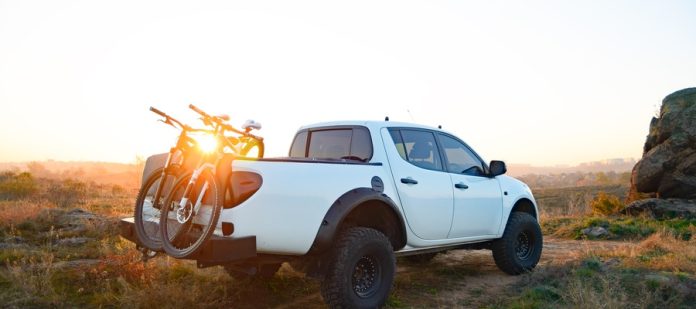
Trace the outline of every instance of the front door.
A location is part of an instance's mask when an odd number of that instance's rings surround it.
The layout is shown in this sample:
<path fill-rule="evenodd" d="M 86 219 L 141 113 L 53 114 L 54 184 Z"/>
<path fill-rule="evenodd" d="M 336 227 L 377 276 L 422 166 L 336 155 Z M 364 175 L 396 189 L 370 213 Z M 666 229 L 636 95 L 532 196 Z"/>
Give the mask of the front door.
<path fill-rule="evenodd" d="M 445 160 L 445 167 L 451 177 L 451 186 L 454 191 L 454 212 L 452 226 L 448 238 L 477 237 L 494 235 L 498 233 L 502 218 L 502 198 L 500 186 L 498 180 L 487 175 L 486 167 L 477 155 L 464 143 L 449 135 L 439 133 L 438 136 Z"/>
<path fill-rule="evenodd" d="M 389 158 L 397 158 L 390 160 L 394 180 L 404 213 L 406 221 L 412 232 L 421 239 L 430 240 L 446 239 L 452 223 L 453 207 L 453 194 L 450 175 L 443 171 L 443 164 L 433 132 L 423 130 L 403 129 L 393 129 L 383 132 L 384 141 L 393 140 L 394 145 L 386 145 Z M 398 152 L 397 156 L 394 152 Z"/>

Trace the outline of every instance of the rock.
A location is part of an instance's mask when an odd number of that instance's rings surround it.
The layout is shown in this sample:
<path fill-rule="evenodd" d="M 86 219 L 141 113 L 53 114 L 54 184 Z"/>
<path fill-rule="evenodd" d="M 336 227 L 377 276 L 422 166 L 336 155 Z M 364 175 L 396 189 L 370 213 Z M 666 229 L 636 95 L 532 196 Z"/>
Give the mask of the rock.
<path fill-rule="evenodd" d="M 608 232 L 604 227 L 594 226 L 596 227 L 592 227 L 586 228 L 581 231 L 584 235 L 589 236 L 595 238 L 609 234 L 608 233 Z"/>
<path fill-rule="evenodd" d="M 682 218 L 696 218 L 696 199 L 692 200 L 682 199 L 665 199 L 651 198 L 632 202 L 622 210 L 622 213 L 636 215 L 646 213 L 657 219 L 681 217 Z"/>
<path fill-rule="evenodd" d="M 673 198 L 696 199 L 696 88 L 687 88 L 668 95 L 662 102 L 659 118 L 652 118 L 650 125 L 650 130 L 645 143 L 643 156 L 633 169 L 631 191 L 656 195 L 661 198 Z"/>
<path fill-rule="evenodd" d="M 63 246 L 78 246 L 86 243 L 92 240 L 93 240 L 93 238 L 83 237 L 72 237 L 74 238 L 69 238 L 61 239 L 56 241 L 56 245 Z"/>
<path fill-rule="evenodd" d="M 75 221 L 86 220 L 90 221 L 91 220 L 100 220 L 104 219 L 102 217 L 84 210 L 83 209 L 75 208 L 65 213 L 63 216 L 64 219 L 74 222 Z"/>
<path fill-rule="evenodd" d="M 76 225 L 69 225 L 68 227 L 62 228 L 57 231 L 63 234 L 68 234 L 66 233 L 73 234 L 80 234 L 84 233 L 89 229 L 83 224 L 78 224 Z"/>

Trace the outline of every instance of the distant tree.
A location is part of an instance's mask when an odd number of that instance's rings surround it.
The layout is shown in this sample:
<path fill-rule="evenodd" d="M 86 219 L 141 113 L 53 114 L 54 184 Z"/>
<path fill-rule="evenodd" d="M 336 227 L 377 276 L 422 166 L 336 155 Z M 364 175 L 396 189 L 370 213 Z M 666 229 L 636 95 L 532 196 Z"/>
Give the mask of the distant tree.
<path fill-rule="evenodd" d="M 605 185 L 610 183 L 610 180 L 608 176 L 603 172 L 598 172 L 595 176 L 595 180 L 597 184 L 601 185 Z"/>

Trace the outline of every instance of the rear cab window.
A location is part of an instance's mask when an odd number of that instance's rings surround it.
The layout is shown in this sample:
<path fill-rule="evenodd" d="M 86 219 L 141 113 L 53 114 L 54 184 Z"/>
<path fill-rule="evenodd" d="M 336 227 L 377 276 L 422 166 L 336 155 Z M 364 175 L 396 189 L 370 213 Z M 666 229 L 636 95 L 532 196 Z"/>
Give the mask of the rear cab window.
<path fill-rule="evenodd" d="M 404 160 L 418 167 L 430 170 L 439 171 L 443 170 L 441 159 L 437 143 L 432 132 L 421 130 L 399 129 L 390 129 L 390 134 L 400 156 Z"/>
<path fill-rule="evenodd" d="M 373 151 L 372 146 L 372 142 L 368 129 L 361 126 L 352 126 L 348 127 L 339 127 L 315 128 L 298 132 L 292 144 L 289 154 L 290 158 L 310 158 L 322 160 L 350 160 L 354 161 L 367 162 L 371 159 Z"/>

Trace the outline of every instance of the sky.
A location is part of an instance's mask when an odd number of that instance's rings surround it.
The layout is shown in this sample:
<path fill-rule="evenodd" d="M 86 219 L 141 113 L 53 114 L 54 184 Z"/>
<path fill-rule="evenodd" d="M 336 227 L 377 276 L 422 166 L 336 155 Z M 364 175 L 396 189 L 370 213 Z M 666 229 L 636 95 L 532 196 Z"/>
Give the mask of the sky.
<path fill-rule="evenodd" d="M 482 157 L 544 166 L 570 164 L 614 158 L 640 158 L 650 119 L 657 113 L 662 99 L 671 92 L 696 85 L 696 1 L 220 1 L 0 1 L 0 163 L 40 160 L 134 162 L 135 158 L 168 151 L 179 132 L 156 121 L 158 117 L 147 109 L 152 105 L 190 124 L 200 123 L 187 107 L 190 102 L 213 114 L 230 114 L 232 124 L 241 125 L 247 118 L 262 122 L 268 156 L 285 156 L 295 132 L 302 125 L 324 121 L 389 119 L 438 126 L 467 141 Z"/>

